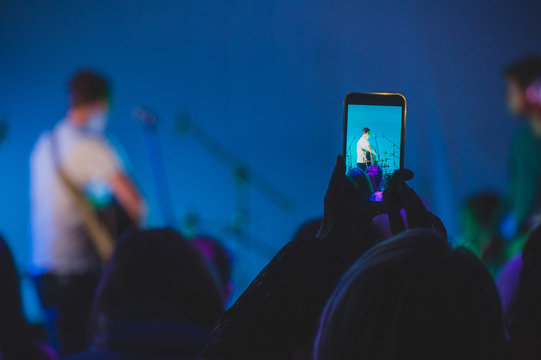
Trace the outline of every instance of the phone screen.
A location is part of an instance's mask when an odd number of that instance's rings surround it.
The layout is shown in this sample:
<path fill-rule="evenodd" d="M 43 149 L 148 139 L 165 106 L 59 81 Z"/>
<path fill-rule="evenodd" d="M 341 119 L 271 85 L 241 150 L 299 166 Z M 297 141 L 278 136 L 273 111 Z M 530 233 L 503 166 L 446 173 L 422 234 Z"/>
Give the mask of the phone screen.
<path fill-rule="evenodd" d="M 346 166 L 349 174 L 354 169 L 359 169 L 367 173 L 370 178 L 374 192 L 380 192 L 386 188 L 393 173 L 403 166 L 403 144 L 405 125 L 405 99 L 401 95 L 393 94 L 386 95 L 362 94 L 357 93 L 357 98 L 347 95 L 345 106 L 344 141 Z M 376 195 L 370 200 L 379 200 Z M 400 99 L 396 100 L 398 95 Z"/>

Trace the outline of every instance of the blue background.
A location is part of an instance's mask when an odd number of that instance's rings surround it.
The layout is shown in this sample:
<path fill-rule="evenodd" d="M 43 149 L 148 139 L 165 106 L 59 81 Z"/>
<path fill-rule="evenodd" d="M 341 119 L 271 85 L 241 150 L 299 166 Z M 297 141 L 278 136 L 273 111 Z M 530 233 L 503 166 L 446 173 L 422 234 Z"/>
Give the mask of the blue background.
<path fill-rule="evenodd" d="M 352 144 L 350 149 L 346 149 L 346 153 L 351 150 L 351 162 L 356 168 L 357 156 L 357 144 L 362 135 L 362 128 L 369 128 L 370 132 L 369 143 L 372 148 L 379 156 L 375 158 L 380 162 L 380 166 L 385 164 L 389 166 L 388 168 L 383 168 L 384 174 L 392 174 L 392 172 L 400 167 L 400 149 L 402 108 L 394 106 L 360 105 L 355 105 L 349 104 L 348 108 L 347 145 Z M 392 143 L 396 144 L 394 153 L 397 157 L 396 159 L 392 156 L 393 152 L 393 147 Z M 385 159 L 388 159 L 385 163 L 381 162 Z M 384 139 L 384 135 L 388 140 Z M 347 163 L 348 169 L 350 165 Z"/>
<path fill-rule="evenodd" d="M 79 66 L 93 66 L 110 75 L 114 88 L 114 105 L 110 129 L 132 159 L 133 175 L 149 203 L 149 226 L 162 224 L 140 127 L 130 116 L 133 106 L 143 104 L 155 110 L 162 120 L 159 132 L 175 214 L 180 220 L 189 212 L 198 212 L 204 229 L 215 234 L 232 218 L 235 208 L 234 179 L 230 169 L 218 162 L 192 138 L 175 131 L 175 118 L 184 113 L 276 187 L 290 195 L 297 205 L 294 211 L 284 212 L 251 187 L 249 191 L 250 223 L 246 237 L 223 236 L 236 250 L 238 291 L 243 287 L 290 237 L 302 221 L 322 214 L 323 195 L 337 154 L 341 151 L 342 99 L 350 91 L 382 91 L 403 93 L 408 100 L 408 120 L 405 164 L 417 173 L 412 185 L 447 225 L 452 236 L 458 232 L 458 207 L 465 196 L 485 186 L 504 190 L 510 135 L 517 124 L 506 112 L 502 69 L 505 64 L 529 51 L 540 50 L 541 1 L 381 1 L 277 0 L 273 1 L 209 0 L 108 1 L 40 0 L 1 0 L 0 5 L 0 114 L 10 121 L 9 137 L 0 147 L 0 230 L 9 241 L 21 270 L 28 255 L 28 156 L 39 133 L 59 120 L 66 111 L 65 81 Z M 254 239 L 269 245 L 253 252 Z M 35 309 L 28 290 L 29 309 Z"/>

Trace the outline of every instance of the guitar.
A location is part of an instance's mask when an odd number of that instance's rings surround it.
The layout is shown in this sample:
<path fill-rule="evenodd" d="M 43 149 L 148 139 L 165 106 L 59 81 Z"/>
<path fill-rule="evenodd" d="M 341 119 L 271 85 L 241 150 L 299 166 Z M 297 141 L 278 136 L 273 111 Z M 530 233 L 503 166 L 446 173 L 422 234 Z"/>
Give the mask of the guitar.
<path fill-rule="evenodd" d="M 369 167 L 373 165 L 378 165 L 378 163 L 377 159 L 373 159 L 373 156 L 371 152 L 363 149 L 363 151 L 365 155 L 366 162 L 366 166 Z"/>
<path fill-rule="evenodd" d="M 59 159 L 56 138 L 53 134 L 50 140 L 51 152 L 55 169 L 61 181 L 68 192 L 82 218 L 85 229 L 92 244 L 97 254 L 103 263 L 107 262 L 113 251 L 115 240 L 125 231 L 135 225 L 121 205 L 112 196 L 108 202 L 98 206 L 88 196 L 85 192 L 80 189 L 64 170 Z"/>
<path fill-rule="evenodd" d="M 94 206 L 94 211 L 98 219 L 109 233 L 113 241 L 115 241 L 127 231 L 135 228 L 139 225 L 129 216 L 127 212 L 114 196 L 105 204 L 101 204 L 100 206 Z"/>

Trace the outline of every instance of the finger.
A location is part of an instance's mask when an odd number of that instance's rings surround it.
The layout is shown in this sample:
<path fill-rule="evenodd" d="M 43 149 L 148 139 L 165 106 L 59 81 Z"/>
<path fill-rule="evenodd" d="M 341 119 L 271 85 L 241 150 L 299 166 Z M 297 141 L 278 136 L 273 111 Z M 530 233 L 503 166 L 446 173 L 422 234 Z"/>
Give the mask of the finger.
<path fill-rule="evenodd" d="M 342 156 L 338 155 L 334 169 L 330 179 L 326 195 L 325 196 L 325 201 L 329 201 L 332 199 L 340 199 L 343 195 L 345 181 L 346 171 L 345 162 Z"/>
<path fill-rule="evenodd" d="M 394 235 L 404 232 L 406 230 L 406 226 L 405 225 L 401 214 L 400 211 L 396 211 L 398 212 L 389 212 L 388 214 L 391 232 Z"/>
<path fill-rule="evenodd" d="M 346 171 L 346 167 L 344 159 L 341 155 L 337 155 L 337 157 L 335 167 L 332 174 L 330 183 L 334 185 L 340 186 L 343 187 Z"/>
<path fill-rule="evenodd" d="M 430 228 L 432 225 L 431 219 L 425 205 L 421 199 L 417 194 L 412 188 L 408 188 L 412 198 L 412 200 L 416 205 L 417 213 L 419 216 L 417 220 L 418 220 L 417 226 L 422 227 Z"/>
<path fill-rule="evenodd" d="M 383 199 L 385 208 L 388 215 L 389 222 L 391 233 L 395 235 L 402 232 L 406 229 L 402 216 L 400 212 L 401 208 L 400 200 L 398 194 L 396 190 L 391 189 L 383 191 Z"/>
<path fill-rule="evenodd" d="M 409 228 L 419 227 L 421 212 L 422 211 L 419 207 L 413 195 L 410 191 L 410 188 L 404 182 L 400 182 L 397 186 L 400 202 L 406 213 Z"/>
<path fill-rule="evenodd" d="M 428 210 L 428 215 L 430 219 L 432 226 L 434 230 L 445 238 L 447 238 L 447 231 L 443 223 L 440 218 L 429 211 Z"/>
<path fill-rule="evenodd" d="M 401 182 L 406 181 L 413 179 L 414 175 L 412 171 L 408 169 L 403 168 L 397 170 L 392 174 L 390 182 L 388 188 L 392 189 L 396 188 L 397 184 Z"/>
<path fill-rule="evenodd" d="M 411 170 L 404 168 L 398 170 L 399 175 L 401 180 L 404 181 L 408 181 L 414 178 L 414 174 Z"/>
<path fill-rule="evenodd" d="M 337 223 L 345 221 L 343 205 L 344 200 L 343 197 L 345 177 L 345 163 L 343 158 L 338 154 L 336 162 L 324 199 L 324 217 L 320 231 L 318 233 L 318 237 L 323 236 L 332 228 L 338 225 Z"/>
<path fill-rule="evenodd" d="M 406 212 L 408 224 L 408 228 L 430 228 L 431 224 L 426 208 L 422 201 L 414 191 L 408 185 L 402 182 L 398 186 L 399 194 L 404 208 Z"/>

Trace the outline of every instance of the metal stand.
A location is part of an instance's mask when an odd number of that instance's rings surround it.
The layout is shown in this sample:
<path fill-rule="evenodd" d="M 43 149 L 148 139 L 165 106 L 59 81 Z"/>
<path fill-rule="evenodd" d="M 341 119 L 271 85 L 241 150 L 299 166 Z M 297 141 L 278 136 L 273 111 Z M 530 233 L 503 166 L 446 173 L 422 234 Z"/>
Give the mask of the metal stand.
<path fill-rule="evenodd" d="M 400 159 L 399 158 L 396 154 L 396 149 L 397 145 L 392 141 L 383 135 L 381 136 L 386 140 L 391 143 L 393 151 L 392 153 L 385 153 L 391 155 L 393 158 L 393 169 L 396 169 L 396 159 Z"/>
<path fill-rule="evenodd" d="M 346 168 L 351 169 L 355 167 L 355 165 L 354 167 L 356 161 L 353 160 L 351 153 L 351 148 L 356 139 L 356 137 L 353 137 L 347 148 L 346 157 L 346 164 L 349 166 Z"/>
<path fill-rule="evenodd" d="M 197 124 L 191 121 L 188 116 L 180 116 L 176 122 L 176 131 L 181 134 L 191 135 L 193 139 L 217 160 L 231 168 L 234 178 L 235 205 L 236 211 L 227 227 L 228 231 L 236 236 L 240 240 L 246 238 L 245 233 L 246 228 L 249 224 L 250 218 L 250 212 L 248 202 L 248 185 L 252 186 L 284 212 L 291 212 L 295 207 L 293 200 L 287 195 L 268 182 L 265 177 L 257 173 L 252 169 L 242 160 L 216 141 L 210 134 Z M 260 241 L 257 241 L 252 237 L 250 244 L 246 243 L 241 245 L 259 253 L 264 256 L 268 256 L 276 250 L 273 247 Z"/>
<path fill-rule="evenodd" d="M 172 226 L 175 220 L 167 178 L 163 158 L 159 144 L 157 129 L 158 123 L 158 119 L 156 115 L 149 111 L 139 108 L 135 108 L 133 112 L 133 116 L 141 121 L 143 128 L 144 140 L 151 169 L 158 199 L 158 204 L 165 226 Z"/>

